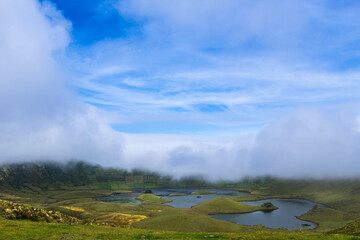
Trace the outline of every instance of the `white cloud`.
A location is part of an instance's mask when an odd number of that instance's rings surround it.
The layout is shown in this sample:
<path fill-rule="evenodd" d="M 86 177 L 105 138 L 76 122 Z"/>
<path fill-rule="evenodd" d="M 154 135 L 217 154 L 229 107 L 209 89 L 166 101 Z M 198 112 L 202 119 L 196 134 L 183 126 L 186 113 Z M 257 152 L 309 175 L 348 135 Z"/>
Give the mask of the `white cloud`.
<path fill-rule="evenodd" d="M 282 116 L 290 110 L 302 106 L 331 105 L 338 102 L 357 103 L 360 79 L 359 68 L 345 65 L 357 65 L 358 54 L 352 45 L 359 37 L 360 21 L 356 21 L 359 5 L 355 4 L 338 9 L 323 1 L 303 1 L 299 0 L 287 1 L 272 0 L 268 1 L 234 0 L 219 1 L 215 0 L 183 1 L 147 0 L 121 0 L 118 5 L 118 12 L 137 27 L 131 27 L 127 36 L 119 39 L 105 40 L 91 46 L 87 52 L 91 59 L 91 64 L 87 61 L 75 63 L 89 72 L 89 77 L 73 84 L 94 94 L 83 95 L 83 101 L 95 104 L 101 104 L 121 111 L 134 118 L 154 119 L 160 114 L 164 114 L 173 120 L 194 118 L 207 124 L 214 123 L 214 118 L 195 107 L 199 104 L 216 104 L 227 108 L 220 118 L 233 121 L 218 123 L 224 125 L 248 122 L 259 125 Z M 95 69 L 111 69 L 115 66 L 125 71 L 104 75 L 93 75 Z M 124 119 L 118 121 L 123 123 Z"/>
<path fill-rule="evenodd" d="M 71 75 L 64 70 L 58 60 L 63 57 L 62 55 L 69 42 L 69 32 L 72 25 L 49 3 L 45 1 L 41 4 L 36 1 L 5 0 L 0 2 L 0 70 L 1 74 L 0 85 L 0 147 L 1 151 L 0 162 L 15 161 L 48 160 L 59 160 L 82 159 L 95 162 L 100 161 L 105 164 L 120 161 L 122 152 L 123 140 L 120 134 L 113 131 L 107 124 L 100 111 L 81 102 L 67 87 Z"/>
<path fill-rule="evenodd" d="M 190 175 L 200 175 L 212 180 L 224 179 L 233 180 L 248 176 L 270 175 L 284 177 L 356 177 L 360 168 L 360 151 L 358 147 L 360 143 L 359 123 L 353 115 L 342 113 L 326 113 L 313 109 L 300 109 L 291 115 L 267 125 L 256 134 L 249 134 L 211 137 L 152 135 L 124 135 L 129 147 L 125 151 L 125 156 L 130 159 L 133 166 L 142 167 L 179 177 Z"/>
<path fill-rule="evenodd" d="M 194 46 L 203 48 L 225 46 L 236 46 L 251 39 L 263 42 L 279 43 L 288 44 L 295 41 L 304 30 L 306 25 L 313 16 L 312 6 L 309 2 L 299 1 L 286 1 L 270 0 L 272 1 L 230 0 L 221 1 L 213 0 L 202 0 L 194 1 L 188 0 L 176 1 L 156 0 L 151 2 L 144 0 L 131 0 L 129 1 L 120 1 L 119 8 L 120 13 L 128 17 L 147 21 L 144 27 L 145 37 L 153 41 L 165 43 L 175 44 L 179 47 L 193 48 Z"/>
<path fill-rule="evenodd" d="M 177 1 L 155 0 L 120 0 L 118 8 L 121 15 L 138 25 L 137 33 L 126 38 L 104 41 L 93 46 L 89 52 L 94 58 L 90 68 L 112 66 L 116 63 L 132 70 L 117 78 L 120 83 L 135 77 L 145 83 L 136 90 L 120 87 L 116 84 L 109 84 L 108 79 L 99 78 L 81 82 L 78 86 L 97 92 L 96 96 L 86 96 L 85 101 L 119 106 L 124 113 L 120 123 L 136 121 L 140 124 L 149 120 L 175 121 L 190 120 L 221 125 L 241 126 L 245 123 L 256 124 L 273 121 L 256 135 L 239 136 L 239 141 L 227 139 L 224 143 L 219 136 L 213 141 L 203 138 L 182 139 L 179 135 L 170 137 L 149 135 L 125 135 L 127 146 L 125 153 L 127 166 L 140 166 L 180 176 L 186 174 L 203 174 L 210 178 L 237 178 L 245 175 L 274 174 L 281 176 L 335 176 L 354 175 L 359 167 L 357 161 L 359 154 L 356 147 L 359 140 L 352 116 L 340 117 L 341 113 L 328 114 L 322 113 L 323 109 L 336 109 L 339 103 L 344 104 L 338 108 L 343 109 L 358 101 L 360 71 L 356 67 L 343 70 L 337 55 L 350 47 L 346 44 L 359 40 L 358 5 L 339 9 L 330 6 L 323 1 L 300 1 L 205 0 L 194 1 L 186 0 Z M 170 112 L 163 109 L 177 107 L 193 111 L 193 105 L 203 103 L 223 103 L 230 108 L 225 113 Z M 302 110 L 279 121 L 274 121 L 301 105 L 319 107 L 319 111 Z M 358 53 L 344 53 L 351 57 Z"/>
<path fill-rule="evenodd" d="M 124 1 L 119 10 L 127 16 L 151 19 L 145 27 L 146 48 L 142 43 L 120 40 L 102 42 L 90 49 L 89 58 L 73 66 L 90 73 L 76 80 L 58 61 L 65 58 L 64 54 L 70 41 L 69 32 L 72 25 L 49 3 L 45 2 L 41 4 L 35 1 L 3 0 L 0 4 L 0 72 L 0 147 L 1 151 L 0 162 L 34 160 L 54 160 L 83 159 L 108 165 L 130 168 L 142 167 L 179 177 L 190 174 L 200 174 L 212 179 L 234 179 L 249 175 L 273 174 L 280 176 L 355 176 L 359 169 L 360 145 L 359 127 L 353 116 L 337 112 L 330 114 L 310 110 L 301 110 L 290 116 L 267 125 L 256 134 L 240 135 L 233 133 L 229 136 L 130 135 L 124 133 L 125 139 L 111 128 L 108 123 L 155 120 L 160 119 L 165 121 L 184 120 L 228 126 L 237 126 L 247 123 L 264 123 L 285 114 L 285 110 L 261 109 L 255 109 L 262 104 L 290 104 L 291 109 L 302 103 L 320 103 L 349 99 L 353 102 L 357 101 L 359 73 L 355 70 L 344 72 L 329 71 L 311 66 L 313 62 L 303 65 L 281 59 L 281 55 L 249 58 L 244 55 L 219 55 L 203 52 L 197 48 L 206 42 L 205 39 L 214 38 L 214 42 L 205 43 L 205 47 L 218 45 L 231 47 L 250 38 L 265 37 L 265 41 L 282 43 L 283 35 L 295 37 L 301 33 L 308 22 L 308 16 L 299 16 L 299 7 L 313 10 L 313 6 L 302 4 L 294 0 L 283 5 L 273 0 L 261 6 L 249 1 L 241 1 L 245 6 L 239 6 L 239 1 L 206 1 L 208 7 L 203 9 L 205 1 L 182 1 L 173 6 L 170 1 Z M 89 96 L 83 99 L 91 102 L 109 104 L 122 107 L 126 110 L 115 117 L 82 102 L 68 88 L 68 83 L 98 92 L 96 97 Z M 180 106 L 191 110 L 196 103 L 226 103 L 230 113 L 171 113 L 159 109 Z M 130 75 L 118 78 L 119 82 L 145 89 L 138 92 L 100 82 L 103 78 L 124 74 L 133 71 L 144 74 L 136 77 Z M 161 42 L 162 36 L 171 36 L 164 45 L 165 50 L 160 47 L 150 48 Z M 324 19 L 318 13 L 310 12 L 311 18 Z M 262 14 L 255 17 L 249 9 Z M 270 4 L 274 12 L 266 11 Z M 208 91 L 209 86 L 218 91 Z M 290 27 L 282 26 L 290 21 Z M 198 60 L 202 64 L 192 64 Z M 149 85 L 156 90 L 147 89 Z M 348 107 L 345 103 L 340 109 Z M 274 25 L 278 31 L 273 32 Z"/>
<path fill-rule="evenodd" d="M 257 146 L 254 150 L 250 172 L 257 174 L 271 174 L 289 177 L 293 176 L 330 177 L 357 176 L 360 165 L 360 151 L 358 147 L 360 143 L 360 133 L 357 129 L 358 125 L 356 118 L 340 113 L 325 114 L 312 110 L 300 110 L 299 112 L 284 119 L 265 127 L 258 135 L 257 140 Z"/>
<path fill-rule="evenodd" d="M 216 180 L 222 178 L 231 179 L 242 178 L 247 172 L 247 167 L 248 163 L 244 159 L 236 163 L 237 145 L 241 146 L 241 151 L 248 151 L 254 144 L 254 136 L 250 135 L 236 136 L 232 135 L 208 136 L 185 135 L 135 134 L 123 134 L 127 144 L 124 153 L 126 159 L 131 166 L 148 169 L 165 174 L 169 174 L 177 178 L 190 175 L 200 175 L 212 180 Z"/>

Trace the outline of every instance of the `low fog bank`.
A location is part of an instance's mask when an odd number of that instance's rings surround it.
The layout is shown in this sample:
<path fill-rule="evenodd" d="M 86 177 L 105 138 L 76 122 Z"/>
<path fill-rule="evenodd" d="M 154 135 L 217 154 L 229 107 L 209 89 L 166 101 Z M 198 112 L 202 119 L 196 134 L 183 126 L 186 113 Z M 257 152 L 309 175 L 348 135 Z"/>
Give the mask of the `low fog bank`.
<path fill-rule="evenodd" d="M 126 142 L 130 149 L 125 149 L 125 156 L 132 165 L 138 167 L 142 166 L 152 170 L 170 174 L 178 178 L 185 175 L 200 175 L 212 180 L 233 180 L 240 179 L 245 176 L 253 177 L 265 175 L 289 178 L 350 178 L 359 176 L 360 164 L 360 151 L 358 147 L 360 143 L 359 122 L 353 115 L 339 112 L 327 113 L 313 109 L 299 109 L 290 115 L 263 127 L 258 133 L 243 135 L 233 140 L 229 138 L 218 137 L 216 142 L 214 137 L 195 142 L 189 137 L 180 136 L 164 137 L 156 135 L 150 136 L 135 135 L 129 136 L 125 135 Z M 147 151 L 145 147 L 135 144 L 141 140 L 147 139 L 152 149 Z M 147 146 L 145 141 L 142 146 Z"/>
<path fill-rule="evenodd" d="M 289 177 L 293 176 L 306 177 L 353 177 L 357 176 L 360 168 L 360 143 L 359 122 L 355 117 L 337 112 L 331 113 L 325 113 L 313 110 L 300 110 L 294 114 L 281 120 L 267 126 L 259 132 L 256 142 L 256 147 L 251 151 L 252 159 L 249 171 L 253 174 L 259 174 L 264 173 Z"/>
<path fill-rule="evenodd" d="M 75 79 L 60 63 L 65 57 L 70 38 L 71 24 L 52 5 L 45 1 L 41 4 L 35 1 L 6 0 L 0 2 L 0 73 L 0 163 L 9 163 L 42 160 L 51 160 L 63 162 L 73 159 L 80 159 L 106 166 L 111 166 L 129 169 L 137 168 L 146 169 L 180 178 L 186 176 L 201 176 L 211 180 L 236 180 L 246 176 L 260 176 L 269 175 L 283 177 L 358 177 L 360 170 L 360 144 L 359 123 L 355 114 L 341 112 L 342 107 L 332 113 L 314 109 L 300 109 L 291 114 L 264 127 L 257 133 L 222 137 L 163 135 L 140 135 L 122 134 L 113 130 L 110 126 L 111 119 L 108 114 L 79 100 L 76 94 L 67 87 L 69 82 Z"/>

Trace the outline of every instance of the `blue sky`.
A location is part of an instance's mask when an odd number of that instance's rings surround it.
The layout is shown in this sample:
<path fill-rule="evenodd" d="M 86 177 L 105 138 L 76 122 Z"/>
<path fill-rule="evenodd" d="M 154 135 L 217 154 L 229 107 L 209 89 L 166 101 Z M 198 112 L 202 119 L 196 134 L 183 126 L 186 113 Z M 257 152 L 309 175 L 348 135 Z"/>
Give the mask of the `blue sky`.
<path fill-rule="evenodd" d="M 56 7 L 72 25 L 71 42 L 67 50 L 69 66 L 78 80 L 73 85 L 83 101 L 98 107 L 118 114 L 118 119 L 113 120 L 113 128 L 124 132 L 143 133 L 214 134 L 221 132 L 234 132 L 253 131 L 301 107 L 332 108 L 337 105 L 352 104 L 359 102 L 360 32 L 360 3 L 356 1 L 252 1 L 248 0 L 204 1 L 126 0 L 84 1 L 52 0 Z"/>
<path fill-rule="evenodd" d="M 1 0 L 0 5 L 0 107 L 0 163 L 9 162 L 48 160 L 63 161 L 77 159 L 130 169 L 139 167 L 179 177 L 186 175 L 199 174 L 215 179 L 235 179 L 243 176 L 268 174 L 290 177 L 358 176 L 360 165 L 360 100 L 360 1 L 292 0 L 104 0 L 53 0 Z"/>

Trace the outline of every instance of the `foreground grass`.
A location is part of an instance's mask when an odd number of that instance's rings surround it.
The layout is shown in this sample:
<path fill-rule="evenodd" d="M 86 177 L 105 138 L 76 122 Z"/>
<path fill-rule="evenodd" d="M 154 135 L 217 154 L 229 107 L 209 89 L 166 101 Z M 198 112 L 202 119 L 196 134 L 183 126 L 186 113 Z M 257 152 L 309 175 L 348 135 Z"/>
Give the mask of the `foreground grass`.
<path fill-rule="evenodd" d="M 261 231 L 249 233 L 186 233 L 148 230 L 129 228 L 117 228 L 105 226 L 79 225 L 70 225 L 39 222 L 34 222 L 27 220 L 8 220 L 0 218 L 0 239 L 18 240 L 29 239 L 36 240 L 45 239 L 49 240 L 56 239 L 121 239 L 203 239 L 207 238 L 222 239 L 267 239 L 278 240 L 299 239 L 322 240 L 328 239 L 341 240 L 360 239 L 360 238 L 338 234 L 334 235 L 329 235 L 293 232 L 275 232 Z"/>

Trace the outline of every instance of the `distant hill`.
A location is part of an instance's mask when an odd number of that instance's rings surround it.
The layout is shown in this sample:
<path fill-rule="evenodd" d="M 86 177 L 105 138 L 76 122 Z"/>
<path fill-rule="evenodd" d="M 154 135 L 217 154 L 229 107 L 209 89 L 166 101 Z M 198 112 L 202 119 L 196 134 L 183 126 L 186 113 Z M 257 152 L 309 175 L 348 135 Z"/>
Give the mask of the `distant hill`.
<path fill-rule="evenodd" d="M 2 165 L 0 168 L 0 189 L 10 189 L 17 190 L 27 188 L 33 190 L 38 188 L 42 190 L 71 189 L 107 189 L 112 190 L 136 188 L 169 187 L 182 187 L 201 186 L 206 184 L 204 180 L 190 178 L 177 181 L 168 176 L 162 176 L 156 173 L 147 171 L 139 170 L 128 171 L 123 169 L 105 168 L 98 165 L 94 165 L 81 161 L 72 161 L 65 164 L 51 162 L 23 163 Z"/>

